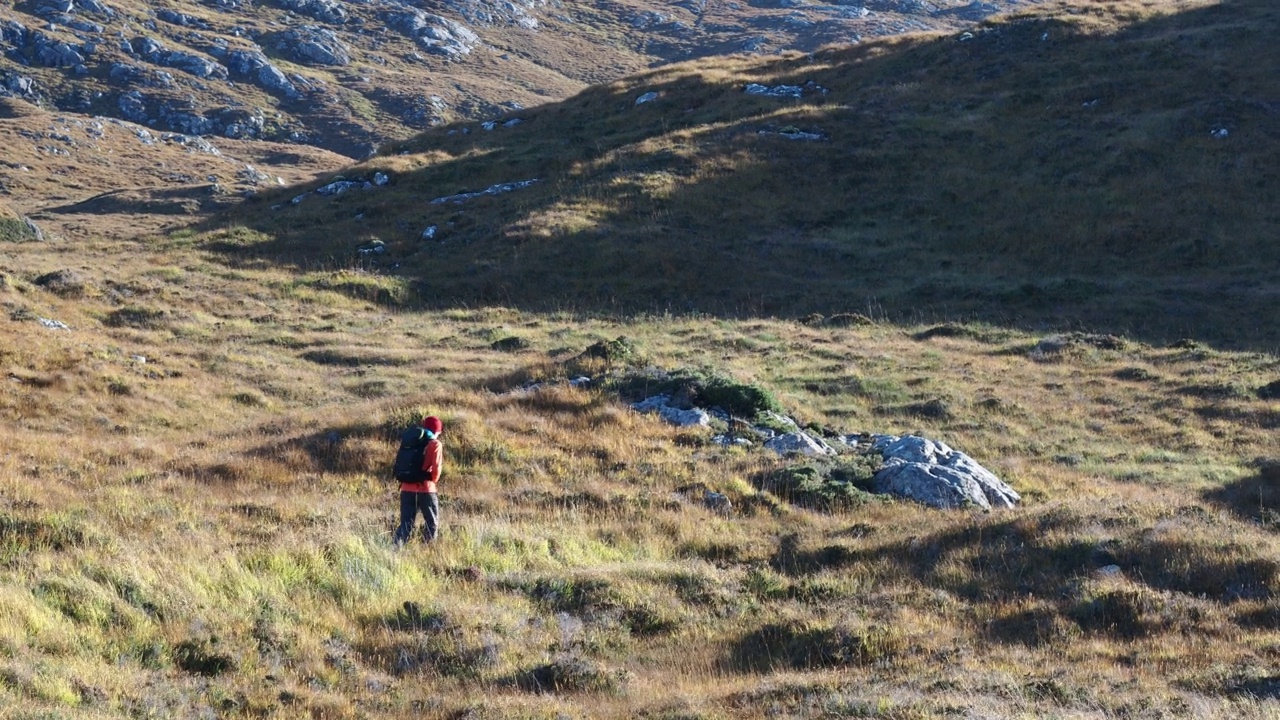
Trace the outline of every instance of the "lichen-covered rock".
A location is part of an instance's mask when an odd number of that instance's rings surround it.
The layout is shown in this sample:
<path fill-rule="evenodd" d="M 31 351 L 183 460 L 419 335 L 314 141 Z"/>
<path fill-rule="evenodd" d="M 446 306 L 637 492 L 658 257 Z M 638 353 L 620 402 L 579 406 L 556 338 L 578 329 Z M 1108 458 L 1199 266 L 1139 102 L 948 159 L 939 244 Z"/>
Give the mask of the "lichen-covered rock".
<path fill-rule="evenodd" d="M 327 23 L 340 24 L 345 23 L 348 18 L 348 14 L 341 4 L 333 0 L 280 0 L 281 4 L 290 9 Z"/>
<path fill-rule="evenodd" d="M 282 94 L 292 99 L 300 98 L 301 94 L 296 87 L 280 69 L 271 63 L 263 53 L 251 50 L 238 50 L 227 52 L 223 59 L 229 69 L 238 74 L 250 77 L 265 89 Z"/>
<path fill-rule="evenodd" d="M 952 449 L 943 443 L 916 436 L 894 437 L 887 436 L 876 439 L 872 447 L 881 453 L 885 464 L 874 476 L 875 492 L 892 494 L 942 509 L 973 507 L 988 509 L 995 507 L 1014 507 L 1021 499 L 1017 492 L 966 454 Z"/>
<path fill-rule="evenodd" d="M 36 47 L 35 59 L 40 65 L 48 67 L 75 67 L 84 63 L 85 58 L 77 49 L 64 42 L 52 40 L 40 33 L 35 41 Z"/>
<path fill-rule="evenodd" d="M 809 457 L 832 457 L 838 453 L 826 443 L 820 439 L 803 432 L 798 431 L 780 435 L 771 439 L 765 443 L 765 447 L 783 456 L 797 454 Z"/>
<path fill-rule="evenodd" d="M 531 30 L 537 29 L 539 24 L 532 11 L 544 2 L 540 0 L 446 0 L 446 5 L 473 23 L 491 25 L 511 25 Z"/>
<path fill-rule="evenodd" d="M 333 31 L 321 27 L 308 25 L 282 33 L 277 37 L 276 48 L 289 54 L 300 62 L 310 65 L 327 66 L 347 66 L 350 62 L 350 50 Z"/>
<path fill-rule="evenodd" d="M 697 408 L 687 409 L 676 408 L 670 405 L 670 397 L 666 395 L 654 396 L 633 404 L 631 407 L 635 410 L 646 413 L 657 413 L 662 419 L 671 424 L 681 427 L 704 427 L 710 425 L 712 417 L 705 411 Z"/>
<path fill-rule="evenodd" d="M 388 24 L 414 39 L 425 51 L 448 57 L 458 57 L 470 54 L 480 42 L 479 36 L 463 24 L 438 15 L 430 14 L 415 9 L 407 12 L 389 14 L 386 18 Z"/>
<path fill-rule="evenodd" d="M 150 116 L 145 96 L 136 89 L 121 95 L 118 101 L 118 106 L 122 117 L 127 120 L 144 125 Z"/>

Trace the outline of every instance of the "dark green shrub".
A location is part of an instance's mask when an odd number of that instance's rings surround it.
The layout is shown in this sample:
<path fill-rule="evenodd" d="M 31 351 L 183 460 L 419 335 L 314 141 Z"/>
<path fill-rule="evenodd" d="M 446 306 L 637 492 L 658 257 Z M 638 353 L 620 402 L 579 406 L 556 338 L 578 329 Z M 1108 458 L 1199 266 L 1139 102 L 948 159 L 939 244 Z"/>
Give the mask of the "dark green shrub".
<path fill-rule="evenodd" d="M 172 653 L 174 663 L 183 671 L 204 676 L 216 676 L 235 669 L 236 665 L 234 658 L 227 654 L 218 651 L 217 647 L 219 642 L 216 636 L 197 640 L 193 639 L 184 641 L 175 646 Z"/>
<path fill-rule="evenodd" d="M 660 394 L 685 397 L 698 407 L 719 408 L 736 417 L 753 418 L 766 411 L 782 412 L 782 406 L 771 392 L 757 385 L 740 382 L 711 370 L 680 369 L 670 372 L 659 370 L 629 373 L 610 382 L 607 388 L 629 400 L 637 400 Z"/>
<path fill-rule="evenodd" d="M 158 329 L 163 327 L 168 316 L 165 311 L 136 306 L 130 306 L 115 310 L 108 314 L 104 322 L 108 327 L 126 327 L 138 329 Z"/>
<path fill-rule="evenodd" d="M 622 364 L 633 358 L 636 353 L 636 346 L 634 342 L 623 335 L 613 340 L 601 340 L 588 347 L 581 355 L 582 358 L 591 358 L 603 360 L 610 364 Z"/>
<path fill-rule="evenodd" d="M 575 654 L 564 654 L 546 664 L 541 665 L 528 672 L 521 684 L 532 690 L 542 692 L 618 692 L 626 681 L 625 671 L 608 669 L 588 658 Z"/>
<path fill-rule="evenodd" d="M 883 462 L 876 455 L 858 455 L 835 462 L 812 461 L 806 464 L 788 467 L 764 474 L 756 484 L 791 504 L 827 511 L 845 510 L 873 502 L 883 501 L 883 497 L 872 492 L 874 474 Z"/>
<path fill-rule="evenodd" d="M 514 352 L 524 350 L 530 348 L 530 342 L 524 338 L 516 336 L 507 336 L 494 341 L 491 345 L 492 349 L 503 352 Z"/>
<path fill-rule="evenodd" d="M 738 669 L 758 671 L 780 668 L 809 669 L 867 665 L 894 657 L 901 652 L 903 643 L 900 637 L 889 628 L 871 627 L 856 630 L 843 626 L 835 626 L 799 621 L 783 621 L 764 625 L 741 639 L 734 651 L 731 661 Z"/>

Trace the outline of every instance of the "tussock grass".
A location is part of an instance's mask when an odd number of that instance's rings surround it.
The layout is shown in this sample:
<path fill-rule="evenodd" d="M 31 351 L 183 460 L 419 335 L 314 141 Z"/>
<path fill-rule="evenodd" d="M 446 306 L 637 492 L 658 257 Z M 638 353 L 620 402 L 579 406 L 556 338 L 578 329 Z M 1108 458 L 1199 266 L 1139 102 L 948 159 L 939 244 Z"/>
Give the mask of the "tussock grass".
<path fill-rule="evenodd" d="M 1275 488 L 1275 354 L 1223 350 L 1201 334 L 1177 344 L 1081 323 L 1052 339 L 1024 325 L 1054 326 L 1056 302 L 1087 302 L 1111 285 L 1002 281 L 992 286 L 1034 312 L 1035 323 L 900 316 L 844 293 L 801 322 L 773 316 L 763 299 L 741 317 L 683 313 L 597 315 L 578 302 L 534 311 L 515 292 L 519 275 L 476 276 L 509 306 L 465 305 L 422 311 L 416 297 L 448 298 L 448 289 L 294 251 L 275 231 L 236 229 L 126 243 L 103 236 L 76 247 L 85 293 L 53 293 L 35 280 L 67 264 L 64 246 L 15 244 L 0 248 L 5 339 L 0 355 L 0 716 L 399 717 L 415 713 L 445 717 L 1047 717 L 1175 716 L 1272 717 L 1280 571 Z M 751 169 L 755 123 L 829 123 L 822 107 L 759 105 L 758 115 L 722 118 L 716 98 L 739 96 L 742 77 L 774 82 L 820 72 L 901 74 L 902 52 L 940 53 L 930 39 L 775 61 L 741 58 L 695 77 L 678 68 L 635 81 L 708 92 L 668 142 L 637 124 L 602 145 L 569 145 L 559 186 L 566 218 L 595 213 L 565 236 L 611 226 L 607 242 L 638 248 L 624 274 L 597 257 L 583 266 L 635 297 L 697 277 L 695 264 L 666 266 L 638 240 L 707 209 L 685 186 L 741 176 L 766 189 L 782 181 Z M 811 473 L 758 448 L 717 448 L 701 430 L 676 430 L 628 409 L 619 395 L 651 368 L 684 369 L 694 389 L 728 391 L 750 411 L 780 406 L 807 426 L 857 433 L 924 433 L 966 452 L 1015 486 L 1027 503 L 1007 513 L 943 512 L 854 494 L 873 468 L 813 465 Z M 429 413 L 446 422 L 441 542 L 393 550 L 396 497 L 387 475 L 398 431 Z M 845 267 L 880 272 L 892 247 L 921 247 L 881 226 L 838 226 L 820 197 L 792 217 L 831 236 L 770 234 L 760 247 L 840 252 L 839 238 L 859 243 Z M 1153 19 L 1140 3 L 1088 5 L 1070 20 L 1073 37 L 1116 43 L 1115 12 L 1138 12 L 1148 26 L 1132 31 L 1154 53 L 1185 18 Z M 981 109 L 907 85 L 876 85 L 868 103 L 944 103 L 953 119 L 932 128 L 922 115 L 895 133 L 907 153 L 912 134 L 953 133 Z M 469 163 L 501 152 L 458 143 L 373 161 L 429 169 L 404 183 L 463 177 Z M 697 165 L 699 132 L 747 151 L 715 168 Z M 600 171 L 645 225 L 629 235 L 611 198 L 587 181 Z M 588 91 L 583 106 L 611 111 L 637 87 L 631 81 Z M 981 42 L 1023 43 L 1021 21 L 987 24 Z M 905 172 L 886 157 L 860 153 L 868 173 Z M 706 490 L 726 494 L 735 509 L 726 515 L 703 506 Z M 536 169 L 539 149 L 524 148 L 509 171 Z M 1200 14 L 1211 37 L 1235 7 Z M 563 381 L 579 374 L 620 382 L 575 389 Z M 1004 97 L 1000 114 L 1047 101 Z M 927 199 L 883 210 L 910 219 Z M 557 242 L 511 234 L 511 249 Z M 493 347 L 511 337 L 528 343 L 516 353 Z M 60 319 L 70 330 L 45 329 L 35 318 Z M 995 65 L 955 61 L 957 74 Z M 723 224 L 759 220 L 749 207 Z M 929 293 L 954 290 L 943 276 Z"/>
<path fill-rule="evenodd" d="M 227 271 L 184 246 L 165 256 L 113 265 L 111 282 L 142 287 L 158 268 L 207 262 L 212 272 L 184 273 L 183 292 L 149 296 L 165 323 L 114 324 L 112 299 L 6 287 L 3 299 L 68 321 L 71 333 L 13 319 L 3 360 L 12 378 L 0 395 L 7 430 L 0 462 L 0 693 L 21 711 L 120 716 L 131 713 L 396 717 L 426 701 L 442 712 L 478 712 L 497 717 L 555 716 L 762 716 L 781 706 L 798 715 L 848 711 L 878 716 L 1122 714 L 1139 707 L 1223 717 L 1263 717 L 1278 576 L 1271 495 L 1269 400 L 1250 393 L 1204 392 L 1203 387 L 1264 388 L 1279 367 L 1273 356 L 1120 341 L 1076 344 L 1046 356 L 1041 337 L 987 324 L 915 325 L 664 316 L 611 319 L 495 308 L 397 312 L 358 294 L 298 295 L 296 276 L 265 266 Z M 624 408 L 617 384 L 575 389 L 563 381 L 577 374 L 622 378 L 647 367 L 706 367 L 811 425 L 851 432 L 921 432 L 968 451 L 1028 497 L 1025 508 L 990 515 L 933 511 L 902 502 L 834 502 L 821 485 L 778 486 L 791 465 L 760 450 L 722 449 Z M 431 412 L 447 425 L 441 543 L 394 552 L 395 495 L 386 475 L 398 431 Z M 814 477 L 856 490 L 872 468 L 815 466 Z M 735 509 L 727 517 L 701 506 L 706 490 L 727 494 Z M 492 342 L 517 335 L 529 343 L 520 353 L 494 352 Z M 24 265 L 41 266 L 48 248 L 18 245 Z M 385 396 L 353 397 L 349 386 L 383 382 Z M 947 414 L 900 411 L 946 397 Z M 87 269 L 86 282 L 107 287 L 102 270 Z"/>

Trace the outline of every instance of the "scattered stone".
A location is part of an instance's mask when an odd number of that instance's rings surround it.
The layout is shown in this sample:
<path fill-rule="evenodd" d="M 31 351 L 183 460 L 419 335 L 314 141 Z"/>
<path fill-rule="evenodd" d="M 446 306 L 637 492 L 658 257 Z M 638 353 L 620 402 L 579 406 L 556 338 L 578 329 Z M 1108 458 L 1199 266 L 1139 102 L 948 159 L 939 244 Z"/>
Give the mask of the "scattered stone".
<path fill-rule="evenodd" d="M 35 45 L 36 49 L 35 59 L 40 65 L 48 67 L 72 67 L 83 65 L 85 60 L 84 56 L 70 45 L 64 42 L 52 40 L 40 33 L 36 33 Z"/>
<path fill-rule="evenodd" d="M 193 27 L 201 29 L 209 29 L 209 24 L 203 20 L 187 14 L 168 9 L 161 9 L 156 11 L 156 17 L 168 23 L 186 27 Z"/>
<path fill-rule="evenodd" d="M 437 233 L 438 225 L 431 225 L 422 231 L 420 238 L 424 240 L 434 239 Z"/>
<path fill-rule="evenodd" d="M 328 184 L 316 189 L 314 193 L 325 196 L 337 196 L 351 189 L 367 189 L 373 187 L 372 183 L 365 181 L 356 181 L 340 180 Z"/>
<path fill-rule="evenodd" d="M 357 254 L 361 256 L 380 255 L 387 253 L 387 247 L 383 241 L 376 239 L 361 245 L 356 248 Z"/>
<path fill-rule="evenodd" d="M 530 30 L 536 30 L 540 25 L 531 12 L 538 6 L 545 4 L 547 0 L 446 0 L 445 4 L 472 23 L 487 25 L 510 25 Z"/>
<path fill-rule="evenodd" d="M 724 494 L 707 490 L 704 496 L 703 503 L 705 507 L 714 512 L 721 515 L 728 515 L 732 514 L 733 508 L 732 503 L 728 497 Z"/>
<path fill-rule="evenodd" d="M 671 424 L 681 427 L 705 427 L 710 425 L 711 417 L 706 411 L 696 408 L 684 410 L 670 405 L 671 396 L 663 395 L 654 396 L 633 404 L 632 409 L 645 413 L 657 413 L 662 419 Z"/>
<path fill-rule="evenodd" d="M 413 9 L 407 12 L 390 14 L 384 17 L 389 24 L 415 40 L 422 49 L 430 53 L 454 59 L 469 55 L 480 42 L 479 36 L 464 25 L 444 17 Z"/>
<path fill-rule="evenodd" d="M 874 476 L 875 491 L 901 496 L 937 508 L 948 509 L 975 507 L 989 510 L 993 507 L 1014 507 L 1021 499 L 1018 493 L 966 454 L 952 449 L 943 443 L 916 436 L 895 437 L 883 436 L 875 439 L 873 448 L 882 454 L 886 465 Z"/>
<path fill-rule="evenodd" d="M 590 386 L 591 382 L 591 378 L 583 376 L 580 376 L 569 380 L 569 386 L 576 388 L 585 388 Z"/>
<path fill-rule="evenodd" d="M 798 98 L 802 97 L 803 89 L 801 86 L 781 85 L 771 87 L 754 83 L 749 83 L 743 90 L 748 94 L 775 97 L 787 97 Z"/>
<path fill-rule="evenodd" d="M 276 49 L 290 54 L 298 61 L 308 65 L 327 66 L 345 66 L 350 64 L 350 50 L 333 31 L 313 25 L 308 25 L 279 34 L 276 44 Z"/>
<path fill-rule="evenodd" d="M 254 79 L 265 89 L 283 94 L 292 99 L 301 98 L 301 93 L 281 70 L 272 64 L 260 51 L 238 51 L 227 52 L 222 58 L 231 71 Z"/>
<path fill-rule="evenodd" d="M 635 105 L 641 105 L 655 100 L 660 97 L 660 93 L 651 91 L 643 94 L 635 100 Z"/>
<path fill-rule="evenodd" d="M 811 457 L 831 457 L 837 455 L 837 451 L 820 438 L 816 438 L 802 431 L 798 431 L 780 435 L 767 441 L 764 446 L 769 449 L 784 457 L 795 454 Z"/>
<path fill-rule="evenodd" d="M 389 177 L 385 173 L 379 172 L 375 172 L 373 179 L 373 185 L 381 187 L 386 186 L 389 182 Z"/>
<path fill-rule="evenodd" d="M 1116 577 L 1122 575 L 1122 570 L 1120 566 L 1115 564 L 1109 564 L 1098 569 L 1098 574 L 1104 577 Z"/>
<path fill-rule="evenodd" d="M 348 14 L 341 4 L 333 0 L 279 0 L 281 4 L 288 8 L 321 21 L 334 24 L 342 24 L 348 20 Z"/>
<path fill-rule="evenodd" d="M 1219 139 L 1226 139 L 1229 135 L 1229 130 L 1224 127 L 1216 127 L 1211 132 L 1212 137 Z"/>
<path fill-rule="evenodd" d="M 495 195 L 526 188 L 536 183 L 538 179 L 529 180 L 498 184 L 493 185 L 482 191 L 465 193 L 442 197 L 431 200 L 431 204 L 440 204 L 452 202 L 460 203 L 466 200 L 486 195 Z"/>
<path fill-rule="evenodd" d="M 71 328 L 63 322 L 46 318 L 40 317 L 38 319 L 39 324 L 47 328 L 57 330 L 70 330 Z"/>

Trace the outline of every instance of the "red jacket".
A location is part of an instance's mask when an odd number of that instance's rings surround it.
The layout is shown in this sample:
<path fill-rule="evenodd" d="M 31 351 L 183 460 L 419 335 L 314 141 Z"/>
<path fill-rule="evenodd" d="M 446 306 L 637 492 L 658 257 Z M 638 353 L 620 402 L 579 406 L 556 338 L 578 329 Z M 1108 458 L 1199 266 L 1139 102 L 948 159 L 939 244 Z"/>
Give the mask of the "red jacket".
<path fill-rule="evenodd" d="M 401 483 L 400 489 L 407 492 L 436 493 L 442 467 L 443 454 L 441 442 L 435 439 L 428 441 L 424 454 L 424 462 L 422 468 L 427 476 L 424 481 L 417 483 Z"/>

